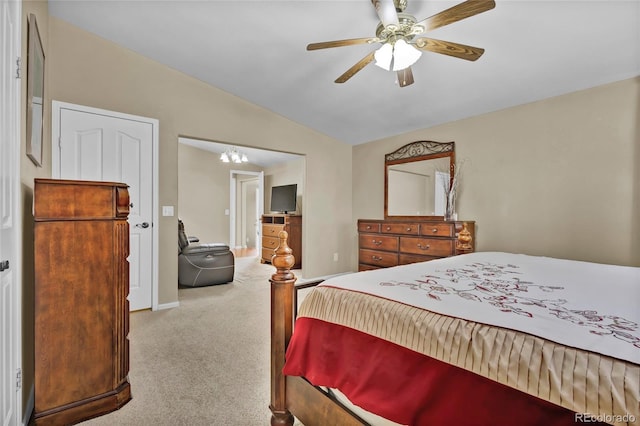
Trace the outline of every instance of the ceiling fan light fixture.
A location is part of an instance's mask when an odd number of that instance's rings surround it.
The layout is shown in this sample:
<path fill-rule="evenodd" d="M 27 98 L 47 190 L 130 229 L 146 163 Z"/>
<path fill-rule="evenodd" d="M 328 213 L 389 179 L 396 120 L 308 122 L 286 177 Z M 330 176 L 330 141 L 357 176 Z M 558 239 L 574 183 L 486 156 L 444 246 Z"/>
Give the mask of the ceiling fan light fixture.
<path fill-rule="evenodd" d="M 385 43 L 375 52 L 374 56 L 376 61 L 376 65 L 388 71 L 397 71 L 405 69 L 413 65 L 421 57 L 422 52 L 406 42 L 404 39 L 399 39 L 394 42 L 389 41 Z"/>
<path fill-rule="evenodd" d="M 376 61 L 375 65 L 388 71 L 391 69 L 391 62 L 393 54 L 393 47 L 390 42 L 385 43 L 375 52 L 374 57 Z"/>
<path fill-rule="evenodd" d="M 411 66 L 416 63 L 421 56 L 422 52 L 406 42 L 403 38 L 396 41 L 394 48 L 394 61 L 393 70 L 397 71 L 405 69 Z"/>

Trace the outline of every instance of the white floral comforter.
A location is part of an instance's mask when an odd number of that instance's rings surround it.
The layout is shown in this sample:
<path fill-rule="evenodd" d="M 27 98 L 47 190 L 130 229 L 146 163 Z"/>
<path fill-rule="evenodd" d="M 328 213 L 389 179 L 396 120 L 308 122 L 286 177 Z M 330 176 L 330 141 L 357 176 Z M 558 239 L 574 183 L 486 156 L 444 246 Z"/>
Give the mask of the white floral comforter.
<path fill-rule="evenodd" d="M 524 332 L 558 343 L 640 364 L 640 268 L 608 265 L 498 252 L 478 252 L 439 260 L 336 277 L 326 280 L 322 285 L 371 294 L 445 315 Z"/>

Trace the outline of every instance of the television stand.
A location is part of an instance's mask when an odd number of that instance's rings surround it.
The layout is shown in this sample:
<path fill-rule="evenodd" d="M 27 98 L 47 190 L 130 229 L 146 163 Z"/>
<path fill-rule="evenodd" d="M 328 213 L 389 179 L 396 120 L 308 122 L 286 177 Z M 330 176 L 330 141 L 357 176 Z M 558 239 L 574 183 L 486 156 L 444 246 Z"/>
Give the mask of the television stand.
<path fill-rule="evenodd" d="M 302 216 L 298 215 L 282 213 L 276 214 L 264 214 L 261 218 L 262 241 L 261 246 L 261 263 L 271 263 L 271 259 L 274 254 L 274 250 L 278 247 L 279 243 L 278 233 L 283 230 L 288 233 L 288 244 L 293 251 L 293 255 L 295 258 L 295 263 L 292 269 L 300 269 L 302 265 Z"/>

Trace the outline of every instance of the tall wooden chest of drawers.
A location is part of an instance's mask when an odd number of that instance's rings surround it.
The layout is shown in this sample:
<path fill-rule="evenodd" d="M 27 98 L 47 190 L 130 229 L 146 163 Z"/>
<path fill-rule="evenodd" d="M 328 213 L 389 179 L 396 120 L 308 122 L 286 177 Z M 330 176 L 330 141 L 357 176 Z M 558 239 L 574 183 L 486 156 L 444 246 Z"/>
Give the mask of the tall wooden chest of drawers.
<path fill-rule="evenodd" d="M 118 409 L 132 398 L 128 379 L 129 363 L 129 305 L 127 299 L 129 291 L 129 227 L 127 221 L 129 210 L 129 197 L 127 185 L 118 183 L 44 179 L 36 179 L 34 189 L 35 246 L 34 251 L 35 281 L 35 379 L 35 404 L 33 417 L 36 425 L 61 425 L 74 424 Z"/>
<path fill-rule="evenodd" d="M 471 252 L 475 251 L 475 221 L 412 220 L 375 220 L 359 219 L 358 223 L 359 243 L 359 271 L 395 266 L 424 261 Z"/>
<path fill-rule="evenodd" d="M 279 244 L 278 233 L 283 230 L 288 233 L 288 246 L 292 249 L 292 253 L 295 259 L 294 269 L 300 269 L 302 265 L 302 215 L 277 214 L 266 214 L 261 217 L 262 226 L 261 230 L 262 232 L 261 263 L 270 263 L 275 250 Z"/>

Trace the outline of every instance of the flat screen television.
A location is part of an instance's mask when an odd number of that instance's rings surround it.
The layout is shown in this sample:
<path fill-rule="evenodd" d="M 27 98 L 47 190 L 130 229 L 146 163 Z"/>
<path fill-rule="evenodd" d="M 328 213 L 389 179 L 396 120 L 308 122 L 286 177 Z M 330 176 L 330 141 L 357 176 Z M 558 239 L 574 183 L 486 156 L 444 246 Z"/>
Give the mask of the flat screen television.
<path fill-rule="evenodd" d="M 270 210 L 273 212 L 280 212 L 285 214 L 296 211 L 297 191 L 297 184 L 289 184 L 291 185 L 274 186 L 271 190 L 271 203 Z"/>

